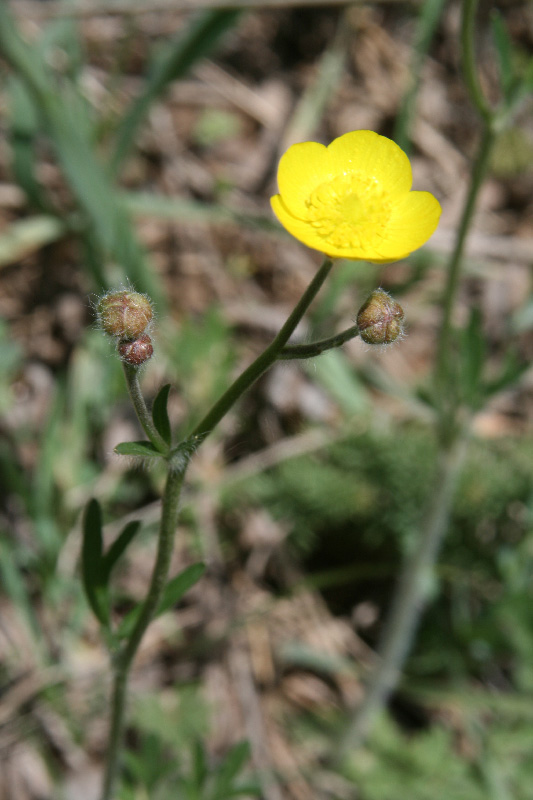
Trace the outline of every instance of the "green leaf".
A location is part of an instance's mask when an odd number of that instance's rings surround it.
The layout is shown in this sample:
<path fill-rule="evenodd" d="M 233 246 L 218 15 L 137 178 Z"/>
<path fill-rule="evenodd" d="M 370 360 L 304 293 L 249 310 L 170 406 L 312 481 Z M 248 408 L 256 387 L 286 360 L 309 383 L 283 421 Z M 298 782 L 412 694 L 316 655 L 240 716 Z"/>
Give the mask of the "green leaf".
<path fill-rule="evenodd" d="M 161 457 L 161 453 L 151 442 L 143 441 L 135 441 L 133 442 L 123 442 L 115 446 L 115 452 L 120 455 L 147 457 L 152 458 Z"/>
<path fill-rule="evenodd" d="M 103 566 L 102 553 L 103 544 L 102 535 L 102 520 L 100 504 L 93 498 L 88 504 L 85 511 L 83 523 L 82 568 L 82 579 L 87 599 L 95 615 L 103 625 L 109 625 L 109 604 L 107 600 L 106 583 Z"/>
<path fill-rule="evenodd" d="M 157 59 L 144 91 L 132 105 L 119 126 L 116 138 L 116 144 L 111 165 L 112 171 L 117 172 L 121 164 L 130 151 L 139 127 L 145 119 L 151 105 L 165 90 L 171 82 L 184 76 L 193 65 L 197 61 L 210 53 L 223 33 L 233 25 L 242 11 L 231 10 L 208 10 L 201 13 L 193 19 L 188 29 L 173 42 L 163 56 Z"/>
<path fill-rule="evenodd" d="M 171 429 L 167 409 L 168 396 L 171 388 L 171 384 L 166 384 L 159 391 L 154 401 L 152 409 L 152 418 L 156 429 L 166 443 L 171 445 Z"/>
<path fill-rule="evenodd" d="M 38 114 L 32 97 L 23 83 L 18 77 L 10 76 L 7 85 L 9 95 L 10 121 L 10 143 L 12 150 L 11 166 L 16 179 L 26 194 L 31 204 L 38 209 L 48 209 L 49 203 L 37 178 L 35 151 L 35 140 L 40 130 Z"/>
<path fill-rule="evenodd" d="M 464 398 L 472 408 L 478 408 L 482 398 L 482 375 L 486 358 L 486 343 L 482 325 L 482 317 L 479 308 L 472 308 L 469 323 L 461 335 L 461 387 Z"/>
<path fill-rule="evenodd" d="M 332 396 L 347 415 L 359 415 L 368 409 L 368 395 L 358 376 L 353 369 L 347 358 L 343 353 L 331 350 L 326 353 L 318 359 L 313 360 L 312 364 L 305 364 L 304 369 L 310 373 Z"/>
<path fill-rule="evenodd" d="M 0 234 L 0 266 L 17 262 L 47 245 L 61 238 L 67 231 L 65 224 L 54 216 L 40 214 L 15 221 Z"/>
<path fill-rule="evenodd" d="M 240 784 L 232 788 L 228 797 L 233 797 L 244 796 L 246 797 L 253 796 L 251 797 L 260 796 L 261 792 L 261 784 L 257 781 L 248 781 L 248 782 Z"/>
<path fill-rule="evenodd" d="M 139 531 L 141 526 L 140 521 L 132 521 L 126 525 L 122 531 L 112 544 L 102 560 L 105 577 L 105 582 L 108 583 L 111 572 L 117 562 L 129 545 Z"/>
<path fill-rule="evenodd" d="M 491 381 L 487 381 L 485 385 L 485 395 L 489 397 L 517 383 L 527 369 L 531 366 L 526 360 L 520 360 L 516 352 L 510 350 L 506 357 L 499 376 Z"/>
<path fill-rule="evenodd" d="M 491 19 L 492 35 L 498 58 L 501 85 L 504 96 L 508 99 L 508 94 L 514 83 L 515 77 L 513 66 L 513 46 L 506 26 L 500 13 L 495 9 L 491 15 Z"/>
<path fill-rule="evenodd" d="M 177 576 L 167 583 L 163 591 L 161 599 L 154 615 L 154 619 L 164 613 L 177 603 L 190 588 L 201 578 L 205 571 L 205 563 L 199 562 L 188 567 Z M 129 636 L 134 628 L 143 607 L 141 603 L 136 606 L 125 616 L 120 625 L 118 631 L 118 636 L 122 638 Z"/>
<path fill-rule="evenodd" d="M 241 741 L 231 748 L 219 769 L 215 782 L 215 790 L 213 794 L 213 800 L 224 800 L 231 795 L 232 784 L 250 756 L 250 744 L 246 741 Z"/>
<path fill-rule="evenodd" d="M 59 82 L 37 46 L 31 46 L 21 37 L 7 3 L 0 3 L 0 53 L 11 65 L 33 98 L 44 128 L 53 144 L 59 161 L 82 213 L 86 238 L 92 238 L 97 244 L 103 259 L 111 258 L 119 265 L 127 266 L 128 273 L 126 277 L 164 306 L 164 298 L 152 271 L 148 268 L 144 250 L 138 239 L 128 213 L 106 170 L 97 155 L 94 144 L 95 130 L 90 117 L 88 104 L 76 83 L 63 76 Z M 92 276 L 98 284 L 105 282 L 105 277 L 100 269 Z"/>
<path fill-rule="evenodd" d="M 194 785 L 194 789 L 202 789 L 208 775 L 208 767 L 205 749 L 201 740 L 197 739 L 193 744 L 192 749 L 192 770 Z"/>
<path fill-rule="evenodd" d="M 203 575 L 205 571 L 205 565 L 202 561 L 188 567 L 182 572 L 170 581 L 166 585 L 156 612 L 157 617 L 179 602 L 183 596 Z"/>

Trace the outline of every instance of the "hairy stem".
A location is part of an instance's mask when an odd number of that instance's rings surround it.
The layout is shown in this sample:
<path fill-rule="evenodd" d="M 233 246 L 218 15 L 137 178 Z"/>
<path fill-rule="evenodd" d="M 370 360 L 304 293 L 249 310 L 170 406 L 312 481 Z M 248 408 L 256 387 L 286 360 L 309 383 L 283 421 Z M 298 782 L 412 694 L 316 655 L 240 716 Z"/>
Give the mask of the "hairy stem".
<path fill-rule="evenodd" d="M 266 349 L 236 380 L 215 404 L 196 427 L 189 438 L 199 443 L 204 440 L 241 396 L 278 358 L 284 347 L 326 279 L 333 265 L 332 260 L 327 257 L 276 337 Z"/>
<path fill-rule="evenodd" d="M 117 780 L 120 755 L 123 743 L 127 689 L 129 674 L 133 660 L 146 630 L 154 615 L 161 598 L 168 574 L 177 520 L 179 500 L 185 472 L 169 471 L 162 503 L 162 511 L 159 532 L 157 557 L 153 568 L 150 586 L 139 617 L 129 639 L 116 656 L 114 662 L 114 677 L 111 706 L 111 721 L 106 769 L 101 800 L 112 800 Z"/>
<path fill-rule="evenodd" d="M 114 677 L 111 706 L 111 721 L 107 761 L 101 800 L 112 800 L 117 783 L 120 756 L 123 744 L 128 680 L 132 663 L 145 632 L 155 613 L 163 592 L 168 573 L 178 512 L 179 499 L 188 463 L 186 461 L 179 470 L 172 469 L 169 464 L 165 492 L 163 498 L 157 555 L 148 592 L 135 626 L 129 638 L 114 658 Z M 333 263 L 330 259 L 326 259 L 279 333 L 269 347 L 247 368 L 213 407 L 196 428 L 190 437 L 198 446 L 232 406 L 266 369 L 276 361 L 291 335 L 331 270 Z M 137 370 L 128 365 L 124 365 L 128 389 L 139 420 L 147 436 L 163 454 L 168 453 L 168 447 L 155 429 L 140 389 Z"/>
<path fill-rule="evenodd" d="M 166 454 L 169 448 L 167 444 L 157 431 L 154 425 L 150 414 L 147 407 L 140 387 L 138 375 L 139 371 L 138 368 L 125 363 L 123 363 L 124 372 L 126 379 L 129 394 L 138 419 L 146 435 L 151 442 L 161 453 Z"/>
<path fill-rule="evenodd" d="M 278 355 L 278 360 L 305 359 L 315 357 L 330 349 L 338 348 L 348 341 L 359 335 L 358 325 L 354 325 L 349 328 L 329 338 L 309 343 L 303 344 L 287 345 L 282 348 Z"/>

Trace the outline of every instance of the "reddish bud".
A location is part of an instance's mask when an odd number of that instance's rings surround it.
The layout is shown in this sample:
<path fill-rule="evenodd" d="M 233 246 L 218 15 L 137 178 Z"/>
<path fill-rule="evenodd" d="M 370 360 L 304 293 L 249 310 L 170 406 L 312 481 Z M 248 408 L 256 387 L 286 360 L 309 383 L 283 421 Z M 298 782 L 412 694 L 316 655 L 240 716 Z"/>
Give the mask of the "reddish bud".
<path fill-rule="evenodd" d="M 150 359 L 153 354 L 153 346 L 150 338 L 147 334 L 143 334 L 135 340 L 124 340 L 119 343 L 118 348 L 118 352 L 122 361 L 132 366 L 138 367 Z"/>
<path fill-rule="evenodd" d="M 390 344 L 403 334 L 403 323 L 404 313 L 402 308 L 388 293 L 381 289 L 377 289 L 370 296 L 360 309 L 357 316 L 357 324 L 361 339 L 369 344 Z"/>
<path fill-rule="evenodd" d="M 150 300 L 143 294 L 127 291 L 119 291 L 106 294 L 98 303 L 97 311 L 99 322 L 103 330 L 110 335 L 124 339 L 135 339 L 143 334 L 153 317 L 153 310 Z"/>

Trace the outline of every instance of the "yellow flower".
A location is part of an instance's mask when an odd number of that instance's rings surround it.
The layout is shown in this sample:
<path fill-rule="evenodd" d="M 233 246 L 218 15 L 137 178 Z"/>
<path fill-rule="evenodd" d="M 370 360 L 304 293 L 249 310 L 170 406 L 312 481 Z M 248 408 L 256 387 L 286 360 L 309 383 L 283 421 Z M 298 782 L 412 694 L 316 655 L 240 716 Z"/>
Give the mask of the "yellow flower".
<path fill-rule="evenodd" d="M 279 194 L 271 198 L 272 208 L 281 224 L 300 241 L 328 256 L 380 263 L 401 259 L 424 244 L 436 229 L 441 211 L 438 201 L 429 192 L 411 191 L 412 175 L 409 160 L 401 148 L 392 141 L 371 131 L 361 130 L 348 133 L 334 140 L 328 147 L 312 141 L 291 146 L 281 158 L 278 170 Z"/>

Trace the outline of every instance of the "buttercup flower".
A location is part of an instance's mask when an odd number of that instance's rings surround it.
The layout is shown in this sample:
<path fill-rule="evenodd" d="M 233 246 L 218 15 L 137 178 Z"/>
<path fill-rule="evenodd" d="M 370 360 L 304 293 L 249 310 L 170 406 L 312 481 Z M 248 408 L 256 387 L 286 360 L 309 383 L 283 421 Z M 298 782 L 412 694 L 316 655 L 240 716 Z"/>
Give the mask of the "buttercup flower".
<path fill-rule="evenodd" d="M 412 175 L 410 163 L 405 153 L 393 141 L 372 131 L 361 130 L 348 133 L 336 139 L 328 147 L 313 141 L 292 145 L 281 158 L 278 170 L 279 194 L 271 198 L 272 208 L 281 224 L 298 240 L 328 256 L 380 263 L 390 262 L 403 258 L 426 242 L 436 229 L 441 211 L 440 205 L 433 195 L 424 191 L 411 191 Z"/>

